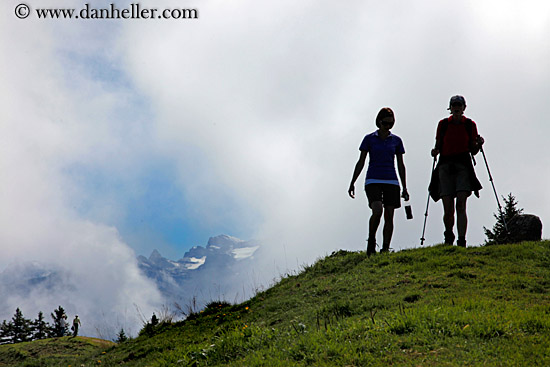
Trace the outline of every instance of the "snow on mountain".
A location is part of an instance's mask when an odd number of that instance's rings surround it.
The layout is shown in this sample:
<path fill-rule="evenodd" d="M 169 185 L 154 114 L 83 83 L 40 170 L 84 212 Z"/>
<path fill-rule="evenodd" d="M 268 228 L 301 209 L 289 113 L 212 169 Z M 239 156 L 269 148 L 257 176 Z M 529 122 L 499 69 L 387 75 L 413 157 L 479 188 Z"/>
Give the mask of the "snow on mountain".
<path fill-rule="evenodd" d="M 186 259 L 188 262 L 189 263 L 185 264 L 186 269 L 191 270 L 195 270 L 197 269 L 204 264 L 206 260 L 206 256 L 204 256 L 200 258 L 191 257 Z"/>
<path fill-rule="evenodd" d="M 186 305 L 192 303 L 201 305 L 213 300 L 222 298 L 232 301 L 236 299 L 246 299 L 251 295 L 254 284 L 254 269 L 256 265 L 255 256 L 260 253 L 261 245 L 256 241 L 246 241 L 227 235 L 222 235 L 211 237 L 205 247 L 196 246 L 187 251 L 181 259 L 174 261 L 165 258 L 155 249 L 148 258 L 142 256 L 138 256 L 138 265 L 144 275 L 153 280 L 166 299 L 168 305 L 175 303 Z"/>
<path fill-rule="evenodd" d="M 232 252 L 234 258 L 238 260 L 243 259 L 249 258 L 250 257 L 258 250 L 260 246 L 253 246 L 255 247 L 250 247 L 235 249 Z"/>

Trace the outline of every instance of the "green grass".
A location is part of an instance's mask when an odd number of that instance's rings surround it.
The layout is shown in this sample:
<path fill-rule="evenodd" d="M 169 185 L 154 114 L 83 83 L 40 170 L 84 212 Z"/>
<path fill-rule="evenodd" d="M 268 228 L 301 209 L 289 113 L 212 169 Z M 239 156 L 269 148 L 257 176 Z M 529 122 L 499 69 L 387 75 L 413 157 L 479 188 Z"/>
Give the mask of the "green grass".
<path fill-rule="evenodd" d="M 84 337 L 65 337 L 61 338 L 55 338 L 0 346 L 0 367 L 7 366 L 20 366 L 24 367 L 39 366 L 68 366 L 67 360 L 71 360 L 77 358 L 83 358 L 91 360 L 102 354 L 105 350 L 114 346 L 114 343 L 100 339 Z"/>
<path fill-rule="evenodd" d="M 457 247 L 441 246 L 409 250 L 367 258 L 364 253 L 339 251 L 304 268 L 299 274 L 285 277 L 276 285 L 239 305 L 213 302 L 204 310 L 185 321 L 157 326 L 152 335 L 139 337 L 106 350 L 87 348 L 76 357 L 76 351 L 56 354 L 50 351 L 34 354 L 29 349 L 35 342 L 24 346 L 0 346 L 0 366 L 9 365 L 14 361 L 32 366 L 240 366 L 452 366 L 550 366 L 550 241 L 462 249 Z M 48 358 L 48 364 L 40 364 L 41 359 Z"/>

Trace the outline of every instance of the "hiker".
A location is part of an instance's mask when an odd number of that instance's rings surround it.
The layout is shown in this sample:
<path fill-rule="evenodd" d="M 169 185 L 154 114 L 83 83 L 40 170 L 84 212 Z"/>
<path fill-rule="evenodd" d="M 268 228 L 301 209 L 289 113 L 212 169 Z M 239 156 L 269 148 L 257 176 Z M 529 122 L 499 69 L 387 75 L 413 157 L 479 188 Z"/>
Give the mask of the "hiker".
<path fill-rule="evenodd" d="M 66 336 L 64 335 L 68 334 L 67 315 L 63 312 L 63 313 L 59 321 L 59 323 L 61 331 L 60 335 L 57 336 Z"/>
<path fill-rule="evenodd" d="M 78 334 L 78 330 L 81 325 L 81 322 L 78 316 L 79 315 L 75 315 L 75 317 L 73 321 L 71 329 L 73 332 L 73 337 L 76 337 Z"/>
<path fill-rule="evenodd" d="M 360 157 L 356 164 L 348 192 L 350 198 L 355 198 L 355 182 L 363 170 L 367 154 L 369 154 L 369 163 L 365 183 L 365 190 L 369 205 L 372 212 L 369 222 L 369 231 L 367 243 L 367 256 L 376 253 L 376 233 L 382 217 L 384 217 L 383 238 L 382 252 L 388 252 L 393 232 L 393 222 L 394 210 L 401 206 L 400 197 L 400 186 L 396 172 L 394 162 L 396 157 L 400 180 L 403 188 L 401 197 L 408 201 L 409 197 L 406 184 L 406 171 L 403 159 L 405 151 L 401 138 L 389 132 L 395 123 L 395 117 L 393 112 L 390 108 L 386 107 L 380 110 L 375 121 L 378 130 L 365 136 L 360 146 Z"/>
<path fill-rule="evenodd" d="M 456 207 L 458 241 L 457 246 L 466 247 L 467 217 L 467 200 L 473 191 L 479 198 L 479 190 L 483 188 L 476 176 L 473 163 L 473 156 L 479 152 L 484 140 L 478 133 L 476 123 L 463 115 L 466 108 L 466 102 L 464 96 L 456 95 L 450 99 L 449 108 L 450 116 L 439 121 L 436 134 L 436 143 L 430 154 L 435 158 L 439 155 L 439 161 L 432 175 L 429 190 L 431 196 L 437 202 L 441 197 L 444 211 L 443 220 L 445 229 L 444 234 L 444 240 L 445 244 L 453 245 L 455 238 L 453 230 L 455 219 L 454 213 Z"/>

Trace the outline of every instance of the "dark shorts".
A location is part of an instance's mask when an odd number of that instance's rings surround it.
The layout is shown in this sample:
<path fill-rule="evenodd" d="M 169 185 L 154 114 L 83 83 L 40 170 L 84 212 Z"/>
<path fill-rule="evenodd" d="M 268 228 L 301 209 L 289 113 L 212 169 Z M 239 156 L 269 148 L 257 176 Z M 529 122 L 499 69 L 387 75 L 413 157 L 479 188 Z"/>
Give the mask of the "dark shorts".
<path fill-rule="evenodd" d="M 400 186 L 391 184 L 377 183 L 372 183 L 365 186 L 365 190 L 368 200 L 370 208 L 373 202 L 377 201 L 381 201 L 384 206 L 390 206 L 398 209 L 401 205 L 400 194 Z"/>
<path fill-rule="evenodd" d="M 441 164 L 439 168 L 440 192 L 440 197 L 449 196 L 456 197 L 457 192 L 467 192 L 468 196 L 471 195 L 472 189 L 469 171 L 465 165 L 458 163 L 450 163 Z"/>

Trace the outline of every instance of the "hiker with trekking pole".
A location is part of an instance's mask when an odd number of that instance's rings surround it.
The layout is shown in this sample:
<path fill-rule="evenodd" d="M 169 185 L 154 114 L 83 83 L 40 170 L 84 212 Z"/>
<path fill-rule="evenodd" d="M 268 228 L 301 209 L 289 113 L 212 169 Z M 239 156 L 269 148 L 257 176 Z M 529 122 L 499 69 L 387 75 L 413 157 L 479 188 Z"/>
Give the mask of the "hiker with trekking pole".
<path fill-rule="evenodd" d="M 400 195 L 400 187 L 394 163 L 397 158 L 399 177 L 403 188 L 401 196 L 405 201 L 409 200 L 406 181 L 406 171 L 403 158 L 405 152 L 403 143 L 400 137 L 389 132 L 395 123 L 394 113 L 390 108 L 386 107 L 380 110 L 375 121 L 378 130 L 365 136 L 360 146 L 360 157 L 356 164 L 348 192 L 350 198 L 355 198 L 355 182 L 360 175 L 364 167 L 367 155 L 369 155 L 369 163 L 364 187 L 372 214 L 369 221 L 369 231 L 367 243 L 367 255 L 369 256 L 376 253 L 376 233 L 382 217 L 384 217 L 383 238 L 383 244 L 380 252 L 389 252 L 393 229 L 394 210 L 401 206 Z"/>
<path fill-rule="evenodd" d="M 475 162 L 474 156 L 481 150 L 484 140 L 478 133 L 476 123 L 463 115 L 466 108 L 466 102 L 464 96 L 456 95 L 451 98 L 449 106 L 450 116 L 439 121 L 436 134 L 436 142 L 431 154 L 434 159 L 433 163 L 431 181 L 429 187 L 429 196 L 435 201 L 442 200 L 444 212 L 443 219 L 445 229 L 444 234 L 444 243 L 452 246 L 456 237 L 453 231 L 455 220 L 455 209 L 456 213 L 457 235 L 458 233 L 457 246 L 466 247 L 466 235 L 468 222 L 467 215 L 467 200 L 473 191 L 478 198 L 482 187 L 476 176 L 474 168 Z M 424 238 L 424 232 L 421 239 L 423 244 Z M 436 165 L 438 155 L 440 160 Z M 427 216 L 429 197 L 426 212 Z"/>

